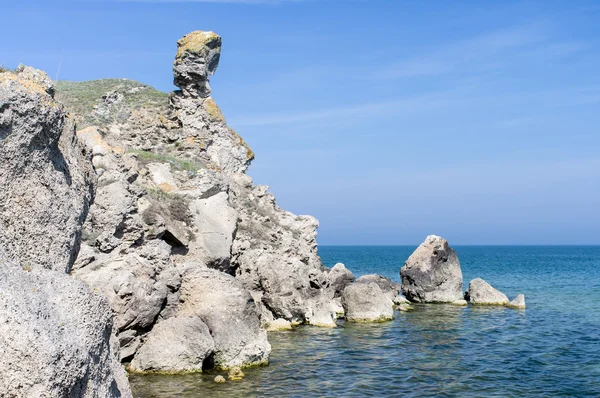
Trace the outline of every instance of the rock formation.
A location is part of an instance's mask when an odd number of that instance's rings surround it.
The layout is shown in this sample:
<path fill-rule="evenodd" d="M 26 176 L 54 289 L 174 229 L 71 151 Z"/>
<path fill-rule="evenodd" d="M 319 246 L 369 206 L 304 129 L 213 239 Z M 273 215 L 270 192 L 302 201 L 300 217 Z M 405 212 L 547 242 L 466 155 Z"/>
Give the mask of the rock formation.
<path fill-rule="evenodd" d="M 0 245 L 7 260 L 17 262 L 30 268 L 46 268 L 68 272 L 78 254 L 82 223 L 86 217 L 92 196 L 92 184 L 93 172 L 88 159 L 82 154 L 73 134 L 74 126 L 60 105 L 54 100 L 52 83 L 45 73 L 29 67 L 20 67 L 17 73 L 1 73 L 0 107 L 0 157 L 2 164 L 0 170 Z"/>
<path fill-rule="evenodd" d="M 267 363 L 270 348 L 264 330 L 269 324 L 273 329 L 301 323 L 334 328 L 337 315 L 341 310 L 340 293 L 351 273 L 338 269 L 330 271 L 323 266 L 317 253 L 316 236 L 317 220 L 309 216 L 297 216 L 280 208 L 266 186 L 254 186 L 251 178 L 245 174 L 254 154 L 240 136 L 228 126 L 211 93 L 209 78 L 217 69 L 222 39 L 212 32 L 192 32 L 179 40 L 173 70 L 175 83 L 180 89 L 167 96 L 147 86 L 127 80 L 111 80 L 86 83 L 62 83 L 57 86 L 57 97 L 65 103 L 80 127 L 77 134 L 90 150 L 98 181 L 96 198 L 83 228 L 84 243 L 72 273 L 106 295 L 115 314 L 122 359 L 137 370 L 170 371 L 155 364 L 160 358 L 149 358 L 155 350 L 142 348 L 163 336 L 169 323 L 161 327 L 159 336 L 154 336 L 153 329 L 172 317 L 197 317 L 209 327 L 214 344 L 214 366 L 223 368 Z M 177 355 L 185 355 L 192 349 L 175 330 L 172 335 L 183 345 Z"/>
<path fill-rule="evenodd" d="M 476 278 L 471 281 L 465 295 L 465 299 L 474 305 L 496 305 L 503 306 L 509 304 L 509 300 L 504 294 L 493 287 L 481 278 Z"/>
<path fill-rule="evenodd" d="M 105 298 L 92 292 L 80 281 L 66 273 L 70 270 L 79 249 L 81 230 L 93 194 L 93 173 L 86 154 L 77 142 L 73 123 L 53 97 L 53 85 L 45 73 L 28 67 L 19 67 L 15 73 L 6 72 L 0 73 L 0 228 L 0 389 L 2 396 L 55 397 L 131 397 L 124 370 L 118 360 L 118 347 L 114 345 L 112 313 Z"/>
<path fill-rule="evenodd" d="M 462 298 L 462 274 L 458 257 L 446 240 L 432 234 L 414 251 L 400 271 L 402 282 L 402 292 L 407 299 L 413 302 L 430 303 L 451 303 Z"/>
<path fill-rule="evenodd" d="M 377 283 L 373 282 L 366 282 L 362 283 L 356 282 L 346 287 L 343 292 L 342 297 L 342 303 L 344 310 L 346 320 L 350 322 L 381 322 L 393 319 L 394 315 L 393 310 L 393 304 L 391 298 L 383 292 Z"/>
<path fill-rule="evenodd" d="M 526 307 L 525 302 L 525 298 L 523 294 L 518 294 L 508 305 L 507 303 L 507 307 L 515 309 L 525 309 Z"/>

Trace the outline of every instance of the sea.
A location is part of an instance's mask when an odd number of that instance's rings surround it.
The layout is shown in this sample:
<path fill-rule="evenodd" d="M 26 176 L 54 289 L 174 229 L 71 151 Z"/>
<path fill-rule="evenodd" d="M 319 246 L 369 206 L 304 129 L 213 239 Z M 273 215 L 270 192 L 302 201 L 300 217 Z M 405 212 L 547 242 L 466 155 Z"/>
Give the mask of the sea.
<path fill-rule="evenodd" d="M 465 291 L 471 278 L 481 277 L 512 299 L 521 292 L 525 295 L 527 309 L 517 310 L 500 307 L 457 307 L 446 305 L 415 305 L 412 312 L 396 312 L 394 321 L 376 324 L 355 324 L 340 322 L 338 328 L 330 329 L 302 326 L 287 332 L 269 333 L 272 350 L 269 366 L 244 370 L 246 376 L 243 381 L 216 384 L 213 380 L 219 371 L 183 376 L 130 376 L 134 396 L 144 398 L 183 397 L 242 397 L 255 396 L 316 397 L 385 396 L 410 397 L 600 397 L 600 246 L 456 246 L 456 251 L 460 259 Z M 342 261 L 356 276 L 375 273 L 400 281 L 399 270 L 416 246 L 321 246 L 319 253 L 326 267 Z"/>

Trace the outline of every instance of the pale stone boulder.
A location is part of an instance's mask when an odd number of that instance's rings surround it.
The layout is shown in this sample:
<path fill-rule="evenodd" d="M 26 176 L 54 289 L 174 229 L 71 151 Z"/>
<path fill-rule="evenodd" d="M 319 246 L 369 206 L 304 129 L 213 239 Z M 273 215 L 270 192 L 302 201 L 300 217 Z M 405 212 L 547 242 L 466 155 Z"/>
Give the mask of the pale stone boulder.
<path fill-rule="evenodd" d="M 328 278 L 330 288 L 334 290 L 335 294 L 335 297 L 339 297 L 343 291 L 346 286 L 352 283 L 355 279 L 355 277 L 351 271 L 347 269 L 343 263 L 336 263 L 331 269 L 327 275 L 327 280 Z"/>
<path fill-rule="evenodd" d="M 402 282 L 402 292 L 406 298 L 412 302 L 431 303 L 451 303 L 462 298 L 462 273 L 458 257 L 446 240 L 438 236 L 431 235 L 414 251 L 400 271 Z"/>
<path fill-rule="evenodd" d="M 180 291 L 180 304 L 178 316 L 197 316 L 209 327 L 215 346 L 214 365 L 218 368 L 227 369 L 237 366 L 247 366 L 267 364 L 271 347 L 267 340 L 266 330 L 261 326 L 258 309 L 250 293 L 242 287 L 235 278 L 222 272 L 199 265 L 190 263 L 182 265 L 184 269 Z"/>
<path fill-rule="evenodd" d="M 477 278 L 472 280 L 469 284 L 468 290 L 465 294 L 465 299 L 474 305 L 492 305 L 503 306 L 509 304 L 509 300 L 505 295 L 480 278 Z"/>
<path fill-rule="evenodd" d="M 356 283 L 376 283 L 380 287 L 381 291 L 389 297 L 393 301 L 396 297 L 400 291 L 401 286 L 393 281 L 389 278 L 381 276 L 377 274 L 368 274 L 360 277 L 356 279 Z"/>
<path fill-rule="evenodd" d="M 508 305 L 507 303 L 507 307 L 515 309 L 526 309 L 525 298 L 523 294 L 518 294 Z"/>
<path fill-rule="evenodd" d="M 155 325 L 152 331 L 148 334 L 147 339 L 136 354 L 130 365 L 130 369 L 135 372 L 181 373 L 200 372 L 205 368 L 210 367 L 214 350 L 214 343 L 207 325 L 197 317 L 189 317 L 184 316 L 170 318 Z"/>
<path fill-rule="evenodd" d="M 353 283 L 345 288 L 342 295 L 342 303 L 345 314 L 345 319 L 349 322 L 381 322 L 393 319 L 394 315 L 392 300 L 385 294 L 377 284 L 373 282 L 367 283 Z"/>

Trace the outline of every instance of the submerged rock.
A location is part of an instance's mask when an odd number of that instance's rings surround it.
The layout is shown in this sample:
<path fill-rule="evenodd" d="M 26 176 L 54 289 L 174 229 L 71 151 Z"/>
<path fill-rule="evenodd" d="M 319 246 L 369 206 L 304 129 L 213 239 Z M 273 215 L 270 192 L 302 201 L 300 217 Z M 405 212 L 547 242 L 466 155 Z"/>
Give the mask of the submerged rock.
<path fill-rule="evenodd" d="M 465 299 L 474 305 L 494 305 L 503 306 L 509 304 L 508 298 L 502 293 L 480 278 L 477 278 L 472 280 L 469 284 L 468 290 L 465 294 Z"/>
<path fill-rule="evenodd" d="M 229 380 L 236 381 L 242 380 L 246 376 L 243 372 L 240 367 L 233 367 L 233 368 L 229 370 L 228 375 Z"/>
<path fill-rule="evenodd" d="M 381 322 L 393 319 L 394 316 L 392 300 L 383 292 L 377 283 L 371 282 L 366 283 L 353 283 L 345 288 L 342 295 L 342 303 L 345 313 L 345 319 L 350 322 Z"/>
<path fill-rule="evenodd" d="M 157 324 L 148 335 L 147 339 L 138 351 L 130 365 L 130 370 L 138 372 L 180 373 L 193 372 L 200 372 L 205 368 L 210 368 L 213 364 L 205 362 L 211 362 L 215 347 L 208 326 L 197 317 L 190 317 L 183 316 L 170 318 Z"/>
<path fill-rule="evenodd" d="M 507 303 L 507 307 L 515 309 L 525 309 L 526 307 L 525 302 L 525 298 L 523 294 L 518 294 L 508 305 Z"/>
<path fill-rule="evenodd" d="M 215 377 L 214 380 L 215 383 L 220 384 L 226 383 L 226 379 L 221 375 L 219 375 Z"/>
<path fill-rule="evenodd" d="M 402 280 L 402 292 L 407 299 L 413 302 L 430 303 L 451 303 L 462 298 L 462 274 L 458 257 L 445 239 L 431 234 L 412 254 L 401 269 L 400 273 Z"/>

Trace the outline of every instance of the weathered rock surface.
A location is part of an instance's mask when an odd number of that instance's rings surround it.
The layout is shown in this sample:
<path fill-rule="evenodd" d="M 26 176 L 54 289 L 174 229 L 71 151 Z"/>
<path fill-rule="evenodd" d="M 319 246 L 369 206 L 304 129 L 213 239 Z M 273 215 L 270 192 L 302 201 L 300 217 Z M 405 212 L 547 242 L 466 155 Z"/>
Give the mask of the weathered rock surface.
<path fill-rule="evenodd" d="M 17 73 L 0 73 L 0 177 L 0 245 L 3 249 L 7 260 L 11 260 L 29 268 L 46 268 L 69 272 L 78 252 L 81 230 L 93 193 L 93 171 L 88 159 L 75 139 L 74 124 L 67 118 L 63 107 L 54 100 L 52 83 L 45 73 L 29 67 L 20 67 Z"/>
<path fill-rule="evenodd" d="M 476 278 L 471 281 L 465 295 L 465 299 L 474 305 L 498 305 L 503 306 L 509 304 L 508 298 L 502 293 L 480 278 Z"/>
<path fill-rule="evenodd" d="M 507 303 L 507 307 L 517 309 L 526 309 L 525 298 L 523 294 L 518 294 L 508 305 Z"/>
<path fill-rule="evenodd" d="M 211 362 L 215 346 L 208 327 L 200 318 L 194 316 L 188 317 L 182 316 L 180 317 L 172 317 L 159 323 L 153 328 L 144 344 L 137 353 L 130 365 L 131 370 L 139 372 L 162 372 L 166 373 L 199 372 L 212 364 L 205 364 L 205 360 Z"/>
<path fill-rule="evenodd" d="M 346 273 L 338 280 L 323 266 L 317 252 L 316 236 L 317 220 L 309 216 L 298 216 L 279 208 L 266 186 L 254 186 L 251 178 L 244 174 L 254 155 L 242 138 L 230 128 L 210 93 L 209 77 L 216 71 L 220 54 L 221 38 L 212 32 L 193 32 L 180 40 L 173 68 L 175 84 L 180 88 L 168 96 L 140 83 L 120 79 L 82 83 L 65 83 L 58 86 L 57 96 L 67 103 L 73 118 L 84 126 L 77 134 L 91 151 L 98 180 L 97 199 L 83 228 L 84 242 L 73 273 L 107 295 L 115 314 L 122 359 L 130 360 L 144 344 L 153 326 L 175 315 L 197 314 L 211 329 L 215 344 L 215 362 L 218 366 L 247 365 L 266 362 L 268 355 L 264 326 L 279 318 L 293 324 L 305 323 L 333 328 L 340 309 L 339 297 Z M 245 314 L 235 323 L 227 317 L 225 324 L 234 325 L 240 333 L 222 328 L 212 329 L 218 310 L 206 308 L 201 303 L 207 298 L 200 294 L 184 303 L 179 300 L 194 282 L 192 268 L 216 275 L 211 287 L 217 292 L 234 292 L 227 314 Z M 250 335 L 255 335 L 256 346 L 246 345 Z M 195 311 L 192 304 L 197 298 L 199 303 Z"/>
<path fill-rule="evenodd" d="M 188 264 L 183 275 L 180 296 L 181 305 L 178 311 L 178 316 L 195 316 L 201 319 L 208 326 L 214 341 L 215 352 L 214 357 L 215 367 L 228 369 L 237 366 L 243 366 L 267 364 L 271 347 L 267 340 L 267 335 L 265 329 L 261 327 L 258 310 L 252 297 L 235 278 L 219 271 L 192 264 Z"/>
<path fill-rule="evenodd" d="M 393 301 L 398 295 L 401 289 L 401 285 L 394 282 L 389 278 L 385 277 L 375 274 L 367 274 L 369 275 L 364 275 L 356 279 L 356 283 L 376 283 L 380 287 L 381 291 L 389 297 Z"/>
<path fill-rule="evenodd" d="M 356 282 L 346 287 L 343 292 L 342 297 L 342 303 L 345 313 L 346 320 L 350 322 L 381 322 L 393 319 L 393 304 L 391 299 L 381 289 L 376 282 L 360 283 Z"/>
<path fill-rule="evenodd" d="M 462 298 L 462 274 L 458 257 L 455 252 L 448 244 L 446 240 L 431 234 L 413 253 L 399 272 L 402 279 L 402 292 L 407 299 L 413 302 L 432 303 L 451 303 Z"/>
<path fill-rule="evenodd" d="M 118 360 L 118 346 L 111 346 L 112 316 L 109 305 L 102 296 L 90 293 L 89 288 L 82 282 L 61 272 L 48 270 L 25 271 L 16 265 L 11 266 L 3 262 L 0 266 L 0 390 L 5 397 L 126 397 L 131 395 L 124 369 Z"/>
<path fill-rule="evenodd" d="M 124 370 L 118 359 L 118 345 L 112 331 L 112 314 L 106 299 L 91 292 L 84 283 L 65 273 L 69 271 L 79 250 L 81 230 L 93 192 L 92 166 L 76 139 L 74 127 L 61 106 L 54 100 L 52 83 L 45 73 L 26 67 L 19 67 L 16 73 L 0 73 L 0 231 L 0 395 L 10 397 L 131 397 Z"/>
<path fill-rule="evenodd" d="M 351 271 L 346 268 L 344 264 L 340 263 L 336 263 L 331 269 L 327 275 L 329 286 L 333 289 L 335 293 L 335 297 L 340 297 L 345 287 L 355 281 L 355 277 Z"/>

